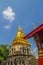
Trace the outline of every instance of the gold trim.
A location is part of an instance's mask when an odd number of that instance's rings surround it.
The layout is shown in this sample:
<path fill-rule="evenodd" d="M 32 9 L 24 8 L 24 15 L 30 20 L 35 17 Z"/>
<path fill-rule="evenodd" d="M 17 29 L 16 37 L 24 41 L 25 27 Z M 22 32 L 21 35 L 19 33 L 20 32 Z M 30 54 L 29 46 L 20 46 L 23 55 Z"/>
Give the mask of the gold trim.
<path fill-rule="evenodd" d="M 39 50 L 39 54 L 42 53 L 43 53 L 43 50 Z"/>
<path fill-rule="evenodd" d="M 39 54 L 39 56 L 43 56 L 43 54 Z"/>

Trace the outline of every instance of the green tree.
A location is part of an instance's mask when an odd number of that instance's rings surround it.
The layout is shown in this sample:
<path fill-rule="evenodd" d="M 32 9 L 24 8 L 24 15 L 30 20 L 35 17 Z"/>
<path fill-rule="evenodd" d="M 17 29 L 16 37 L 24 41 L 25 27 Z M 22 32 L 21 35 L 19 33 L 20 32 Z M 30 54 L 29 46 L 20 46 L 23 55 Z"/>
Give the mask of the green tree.
<path fill-rule="evenodd" d="M 9 46 L 7 45 L 0 45 L 0 65 L 1 65 L 1 62 L 7 58 L 9 53 Z"/>

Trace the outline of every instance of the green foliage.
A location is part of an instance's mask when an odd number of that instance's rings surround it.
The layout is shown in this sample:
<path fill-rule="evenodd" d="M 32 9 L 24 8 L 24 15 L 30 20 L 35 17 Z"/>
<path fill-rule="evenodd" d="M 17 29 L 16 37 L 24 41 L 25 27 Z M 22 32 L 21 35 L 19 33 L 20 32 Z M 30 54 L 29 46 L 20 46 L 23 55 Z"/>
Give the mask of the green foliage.
<path fill-rule="evenodd" d="M 8 57 L 9 50 L 9 46 L 7 45 L 0 45 L 0 62 L 4 60 Z"/>

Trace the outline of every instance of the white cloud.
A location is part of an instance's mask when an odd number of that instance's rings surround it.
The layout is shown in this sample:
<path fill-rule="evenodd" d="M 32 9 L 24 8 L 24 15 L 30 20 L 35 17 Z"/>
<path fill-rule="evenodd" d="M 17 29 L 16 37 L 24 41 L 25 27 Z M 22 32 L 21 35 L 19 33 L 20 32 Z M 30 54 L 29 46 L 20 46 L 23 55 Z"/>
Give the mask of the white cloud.
<path fill-rule="evenodd" d="M 4 28 L 5 29 L 7 30 L 11 28 L 11 26 L 9 25 L 5 25 Z"/>
<path fill-rule="evenodd" d="M 37 47 L 35 48 L 34 48 L 32 52 L 36 57 L 37 59 L 38 57 L 38 51 Z"/>
<path fill-rule="evenodd" d="M 9 5 L 2 13 L 5 19 L 9 20 L 11 23 L 15 18 L 15 12 L 13 12 L 13 10 Z"/>
<path fill-rule="evenodd" d="M 36 52 L 37 50 L 37 48 L 34 48 L 32 52 Z"/>

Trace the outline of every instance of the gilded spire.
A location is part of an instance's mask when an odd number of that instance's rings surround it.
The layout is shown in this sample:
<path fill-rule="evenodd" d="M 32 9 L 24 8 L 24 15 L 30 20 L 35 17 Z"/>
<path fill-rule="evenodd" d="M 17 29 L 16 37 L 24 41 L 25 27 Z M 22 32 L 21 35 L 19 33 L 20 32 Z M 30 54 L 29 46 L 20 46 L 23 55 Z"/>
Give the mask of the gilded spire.
<path fill-rule="evenodd" d="M 21 38 L 25 37 L 24 36 L 24 32 L 23 32 L 21 27 L 19 25 L 18 31 L 16 35 L 16 38 L 20 37 Z"/>
<path fill-rule="evenodd" d="M 24 36 L 24 32 L 23 32 L 21 27 L 19 25 L 18 31 L 15 38 L 12 43 L 11 46 L 13 46 L 17 44 L 19 44 L 31 46 L 31 45 L 28 41 L 23 39 L 25 35 Z"/>

